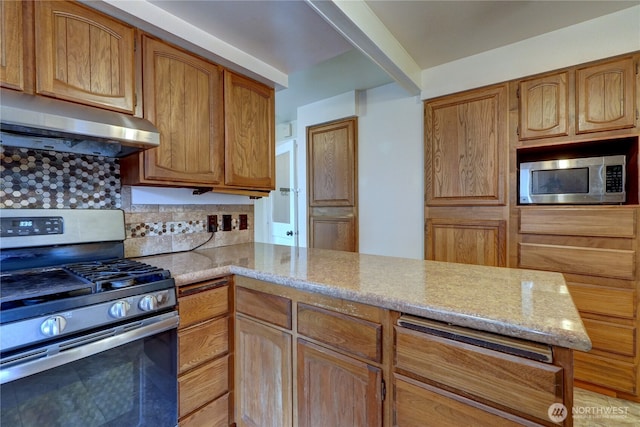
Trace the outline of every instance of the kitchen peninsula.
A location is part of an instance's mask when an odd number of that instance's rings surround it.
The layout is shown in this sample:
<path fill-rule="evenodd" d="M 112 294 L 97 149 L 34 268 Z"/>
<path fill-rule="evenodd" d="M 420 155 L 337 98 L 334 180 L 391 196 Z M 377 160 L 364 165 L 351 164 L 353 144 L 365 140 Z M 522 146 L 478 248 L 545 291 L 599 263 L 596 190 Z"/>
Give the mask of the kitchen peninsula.
<path fill-rule="evenodd" d="M 430 421 L 436 425 L 474 420 L 474 425 L 508 424 L 547 425 L 571 425 L 573 374 L 572 349 L 589 351 L 591 344 L 561 274 L 527 270 L 487 267 L 252 243 L 143 258 L 145 262 L 171 270 L 178 289 L 181 322 L 179 366 L 184 366 L 186 354 L 197 361 L 181 371 L 188 377 L 209 359 L 183 347 L 192 343 L 210 356 L 226 374 L 217 392 L 208 387 L 209 396 L 199 403 L 183 402 L 187 395 L 202 398 L 201 394 L 181 390 L 181 420 L 181 425 L 195 425 L 215 415 L 222 425 L 312 425 L 320 418 L 331 423 L 333 416 L 352 425 L 424 425 Z M 201 323 L 217 321 L 228 333 L 199 334 L 191 330 L 202 324 L 190 321 L 194 315 L 208 310 L 212 315 Z M 556 411 L 553 421 L 549 415 L 552 404 L 565 404 L 566 412 Z M 224 335 L 218 350 L 210 350 L 213 335 Z M 190 299 L 201 300 L 199 309 Z M 181 387 L 191 383 L 178 379 Z"/>

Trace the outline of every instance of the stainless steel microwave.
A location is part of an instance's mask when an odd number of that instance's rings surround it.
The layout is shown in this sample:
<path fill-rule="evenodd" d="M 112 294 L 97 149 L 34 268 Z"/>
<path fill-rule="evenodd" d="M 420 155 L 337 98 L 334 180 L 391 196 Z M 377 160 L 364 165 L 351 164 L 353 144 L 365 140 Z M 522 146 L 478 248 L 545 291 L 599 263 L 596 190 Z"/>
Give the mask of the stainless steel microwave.
<path fill-rule="evenodd" d="M 626 199 L 625 185 L 626 169 L 625 155 L 614 155 L 597 157 L 562 159 L 520 163 L 519 204 L 609 204 L 624 203 Z"/>

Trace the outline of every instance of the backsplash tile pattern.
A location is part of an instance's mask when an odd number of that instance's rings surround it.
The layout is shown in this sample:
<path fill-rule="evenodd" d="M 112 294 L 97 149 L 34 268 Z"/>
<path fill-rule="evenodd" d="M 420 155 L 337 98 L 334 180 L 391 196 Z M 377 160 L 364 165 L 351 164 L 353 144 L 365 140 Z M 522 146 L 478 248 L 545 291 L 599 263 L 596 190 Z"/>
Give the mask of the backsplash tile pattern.
<path fill-rule="evenodd" d="M 121 207 L 120 167 L 116 159 L 99 156 L 79 155 L 68 153 L 8 147 L 2 146 L 0 150 L 0 208 L 50 208 L 115 209 Z"/>

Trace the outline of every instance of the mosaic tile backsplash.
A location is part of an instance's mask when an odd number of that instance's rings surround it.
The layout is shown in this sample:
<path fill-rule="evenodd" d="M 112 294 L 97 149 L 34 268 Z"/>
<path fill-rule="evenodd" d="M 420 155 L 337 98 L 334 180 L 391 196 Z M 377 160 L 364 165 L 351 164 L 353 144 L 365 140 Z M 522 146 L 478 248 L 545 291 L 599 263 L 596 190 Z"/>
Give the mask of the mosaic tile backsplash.
<path fill-rule="evenodd" d="M 119 164 L 116 159 L 99 156 L 79 155 L 68 153 L 8 147 L 2 146 L 0 150 L 0 176 L 2 181 L 0 188 L 0 208 L 50 208 L 115 209 L 121 207 L 121 189 Z"/>

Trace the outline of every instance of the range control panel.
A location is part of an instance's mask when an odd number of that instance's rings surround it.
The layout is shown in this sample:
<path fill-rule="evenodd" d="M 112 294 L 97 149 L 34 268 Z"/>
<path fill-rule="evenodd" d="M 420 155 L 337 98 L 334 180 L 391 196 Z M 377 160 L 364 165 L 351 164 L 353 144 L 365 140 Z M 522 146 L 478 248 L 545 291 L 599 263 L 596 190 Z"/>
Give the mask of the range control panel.
<path fill-rule="evenodd" d="M 37 235 L 42 235 L 63 234 L 63 221 L 62 217 L 16 217 L 12 218 L 0 218 L 0 237 L 30 236 Z"/>

